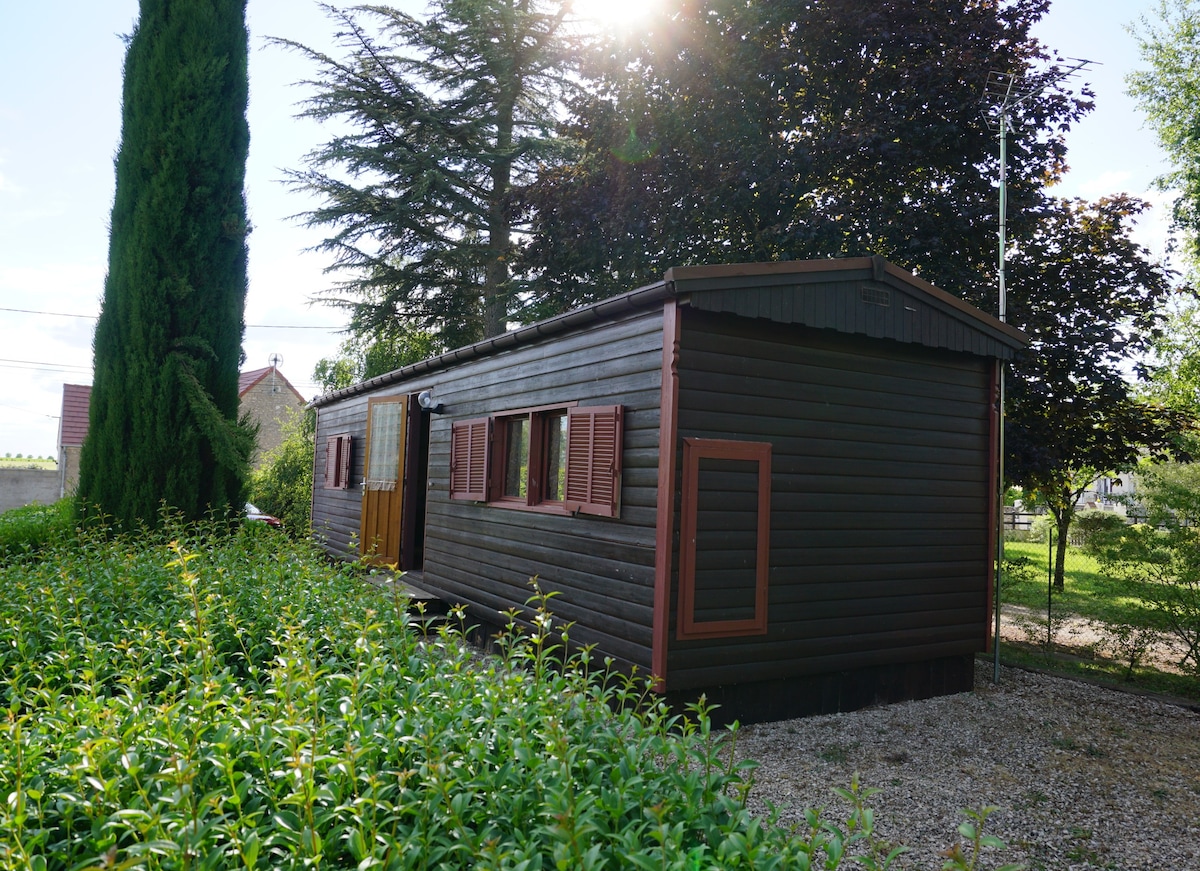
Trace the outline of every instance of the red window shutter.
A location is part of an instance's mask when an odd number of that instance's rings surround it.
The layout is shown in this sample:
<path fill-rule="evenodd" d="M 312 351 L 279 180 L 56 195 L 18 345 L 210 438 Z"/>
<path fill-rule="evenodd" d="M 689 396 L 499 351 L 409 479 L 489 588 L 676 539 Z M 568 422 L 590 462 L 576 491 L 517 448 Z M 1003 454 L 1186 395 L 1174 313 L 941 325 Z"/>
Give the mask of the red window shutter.
<path fill-rule="evenodd" d="M 327 437 L 326 458 L 324 484 L 324 489 L 348 489 L 351 455 L 352 437 L 346 433 Z"/>
<path fill-rule="evenodd" d="M 336 486 L 339 489 L 348 489 L 349 485 L 352 450 L 352 435 L 346 434 L 338 437 L 338 446 Z"/>
<path fill-rule="evenodd" d="M 605 406 L 601 407 L 575 407 L 568 409 L 567 464 L 565 479 L 565 506 L 568 512 L 617 517 L 619 506 L 623 436 L 623 406 Z"/>
<path fill-rule="evenodd" d="M 326 460 L 323 485 L 325 489 L 336 489 L 337 452 L 338 436 L 329 436 L 326 442 Z"/>
<path fill-rule="evenodd" d="M 479 418 L 452 423 L 451 433 L 450 498 L 477 501 L 487 501 L 488 462 L 488 448 L 490 441 L 490 418 Z"/>

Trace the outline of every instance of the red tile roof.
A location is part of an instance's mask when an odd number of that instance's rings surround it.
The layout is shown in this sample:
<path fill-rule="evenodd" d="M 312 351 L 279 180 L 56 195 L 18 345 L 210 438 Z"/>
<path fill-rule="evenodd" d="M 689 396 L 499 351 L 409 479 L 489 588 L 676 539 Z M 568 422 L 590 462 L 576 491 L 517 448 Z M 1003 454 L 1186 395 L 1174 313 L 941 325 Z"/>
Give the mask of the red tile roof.
<path fill-rule="evenodd" d="M 239 397 L 244 396 L 248 390 L 269 376 L 274 371 L 274 376 L 280 384 L 290 390 L 301 402 L 305 401 L 299 392 L 275 367 L 267 367 L 260 369 L 239 373 Z"/>
<path fill-rule="evenodd" d="M 271 367 L 263 368 L 239 373 L 238 392 L 240 396 L 267 374 L 271 371 Z"/>
<path fill-rule="evenodd" d="M 64 384 L 59 440 L 60 446 L 81 446 L 88 429 L 91 385 Z"/>

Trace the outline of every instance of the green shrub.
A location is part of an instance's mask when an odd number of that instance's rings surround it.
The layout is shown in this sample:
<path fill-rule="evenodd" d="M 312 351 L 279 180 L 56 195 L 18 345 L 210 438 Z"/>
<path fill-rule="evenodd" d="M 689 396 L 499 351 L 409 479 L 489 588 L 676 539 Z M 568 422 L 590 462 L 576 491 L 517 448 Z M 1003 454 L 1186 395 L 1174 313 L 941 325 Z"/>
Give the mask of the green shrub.
<path fill-rule="evenodd" d="M 70 499 L 63 499 L 49 505 L 34 504 L 11 510 L 0 514 L 0 566 L 28 555 L 35 555 L 50 547 L 74 538 L 75 509 Z"/>
<path fill-rule="evenodd" d="M 1024 540 L 1029 542 L 1038 543 L 1045 543 L 1055 528 L 1055 521 L 1053 515 L 1048 513 L 1038 514 L 1031 523 L 1028 534 Z"/>
<path fill-rule="evenodd" d="M 1184 653 L 1181 663 L 1194 677 L 1200 677 L 1200 528 L 1192 525 L 1200 515 L 1200 465 L 1161 464 L 1141 470 L 1138 500 L 1146 517 L 1147 523 L 1130 525 L 1098 539 L 1096 548 L 1103 569 L 1140 592 L 1140 596 L 1154 612 L 1155 628 L 1174 636 L 1182 645 Z"/>
<path fill-rule="evenodd" d="M 839 790 L 853 809 L 840 825 L 811 810 L 800 832 L 752 816 L 745 807 L 754 764 L 732 762 L 737 732 L 714 734 L 702 704 L 684 718 L 667 710 L 639 679 L 606 673 L 587 650 L 563 657 L 570 628 L 555 628 L 544 597 L 532 601 L 532 634 L 511 623 L 491 657 L 469 648 L 455 626 L 424 638 L 412 628 L 406 599 L 325 564 L 311 547 L 248 525 L 229 538 L 213 530 L 169 530 L 174 537 L 135 542 L 85 534 L 74 547 L 7 568 L 0 592 L 0 789 L 0 868 L 288 868 L 701 869 L 834 868 L 856 857 L 865 868 L 885 868 L 895 856 L 874 840 L 868 788 Z"/>
<path fill-rule="evenodd" d="M 252 473 L 250 480 L 250 500 L 261 510 L 279 517 L 284 523 L 284 528 L 296 537 L 307 537 L 311 530 L 311 507 L 313 477 L 315 417 L 314 412 L 309 411 L 302 414 L 293 415 L 284 428 L 284 441 L 267 455 L 262 466 Z"/>
<path fill-rule="evenodd" d="M 1077 512 L 1072 522 L 1071 535 L 1071 544 L 1082 547 L 1088 554 L 1096 555 L 1110 542 L 1124 533 L 1128 525 L 1124 516 L 1115 512 L 1100 510 L 1085 510 Z"/>

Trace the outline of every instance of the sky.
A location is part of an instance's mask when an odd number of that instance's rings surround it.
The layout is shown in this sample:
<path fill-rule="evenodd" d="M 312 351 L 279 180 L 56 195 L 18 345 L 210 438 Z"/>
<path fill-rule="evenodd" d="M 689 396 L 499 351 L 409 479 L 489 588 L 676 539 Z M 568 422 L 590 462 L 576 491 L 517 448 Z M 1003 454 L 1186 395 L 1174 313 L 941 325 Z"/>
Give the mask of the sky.
<path fill-rule="evenodd" d="M 55 456 L 63 383 L 91 384 L 91 338 L 103 291 L 114 180 L 113 162 L 119 145 L 123 42 L 136 20 L 138 0 L 0 0 L 0 454 Z M 247 197 L 251 223 L 244 369 L 266 367 L 272 355 L 281 355 L 280 370 L 307 399 L 319 392 L 311 377 L 318 359 L 335 355 L 345 326 L 345 312 L 310 301 L 336 278 L 325 273 L 329 257 L 307 250 L 321 241 L 323 231 L 306 228 L 292 217 L 316 204 L 283 185 L 284 170 L 303 168 L 303 156 L 329 136 L 317 122 L 294 118 L 306 90 L 295 84 L 314 72 L 302 56 L 266 42 L 268 37 L 288 38 L 321 50 L 333 49 L 334 25 L 312 0 L 249 0 L 247 16 L 250 33 L 250 150 L 247 168 Z M 1050 12 L 1034 33 L 1062 55 L 1094 61 L 1075 81 L 1094 89 L 1097 109 L 1068 136 L 1070 173 L 1056 193 L 1090 198 L 1125 191 L 1163 204 L 1164 197 L 1151 189 L 1151 179 L 1167 170 L 1152 134 L 1125 90 L 1124 76 L 1139 65 L 1136 43 L 1123 27 L 1157 6 L 1157 0 L 1052 0 Z M 1139 230 L 1139 240 L 1157 254 L 1164 249 L 1166 209 L 1159 205 Z M 424 0 L 403 0 L 396 4 L 416 13 L 424 8 Z"/>

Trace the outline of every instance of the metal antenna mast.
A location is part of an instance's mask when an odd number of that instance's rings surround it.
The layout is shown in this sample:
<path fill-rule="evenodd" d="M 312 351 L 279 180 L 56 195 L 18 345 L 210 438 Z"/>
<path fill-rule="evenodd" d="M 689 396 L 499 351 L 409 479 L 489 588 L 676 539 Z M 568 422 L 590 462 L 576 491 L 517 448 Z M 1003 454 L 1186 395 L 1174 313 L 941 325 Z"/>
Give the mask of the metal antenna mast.
<path fill-rule="evenodd" d="M 1093 62 L 1085 59 L 1067 58 L 1066 65 L 1024 78 L 1010 73 L 990 72 L 985 87 L 986 117 L 990 126 L 998 127 L 999 149 L 999 215 L 998 238 L 998 317 L 1001 322 L 1007 323 L 1006 279 L 1007 229 L 1007 138 L 1014 110 L 1052 85 L 1074 75 Z M 1000 596 L 1004 554 L 1004 453 L 1005 368 L 1001 362 L 999 370 L 998 397 L 998 470 L 996 554 L 994 598 L 993 683 L 999 682 L 999 654 L 1001 630 L 1001 603 Z"/>
<path fill-rule="evenodd" d="M 283 356 L 278 353 L 272 353 L 269 357 L 269 362 L 271 370 L 271 392 L 276 393 L 281 392 L 276 381 L 277 370 L 279 365 L 283 362 Z"/>

